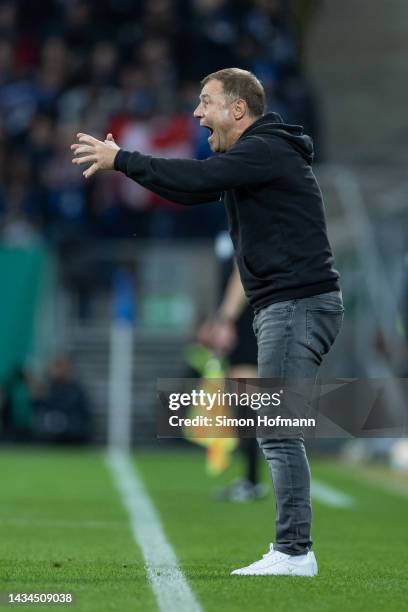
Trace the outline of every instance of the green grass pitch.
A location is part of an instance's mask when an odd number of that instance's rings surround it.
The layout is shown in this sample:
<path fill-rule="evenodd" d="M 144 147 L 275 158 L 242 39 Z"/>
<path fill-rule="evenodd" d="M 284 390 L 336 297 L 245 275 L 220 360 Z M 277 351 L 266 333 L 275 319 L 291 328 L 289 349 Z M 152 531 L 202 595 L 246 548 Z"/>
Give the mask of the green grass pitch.
<path fill-rule="evenodd" d="M 320 574 L 314 579 L 275 577 L 230 577 L 230 571 L 260 557 L 273 537 L 273 497 L 247 505 L 214 501 L 213 488 L 223 485 L 239 472 L 237 463 L 217 481 L 205 475 L 203 455 L 198 452 L 146 452 L 135 453 L 134 461 L 159 514 L 168 539 L 177 554 L 181 569 L 205 612 L 266 611 L 282 612 L 357 611 L 374 610 L 392 612 L 408 609 L 408 478 L 396 477 L 384 470 L 348 468 L 336 463 L 313 462 L 312 473 L 321 481 L 353 497 L 355 504 L 351 509 L 336 509 L 314 502 L 314 539 Z M 0 453 L 1 463 L 0 542 L 0 592 L 74 592 L 74 606 L 32 605 L 23 608 L 54 610 L 71 609 L 76 612 L 137 611 L 157 611 L 155 598 L 146 578 L 142 555 L 132 536 L 129 520 L 101 453 L 79 451 L 3 449 Z"/>

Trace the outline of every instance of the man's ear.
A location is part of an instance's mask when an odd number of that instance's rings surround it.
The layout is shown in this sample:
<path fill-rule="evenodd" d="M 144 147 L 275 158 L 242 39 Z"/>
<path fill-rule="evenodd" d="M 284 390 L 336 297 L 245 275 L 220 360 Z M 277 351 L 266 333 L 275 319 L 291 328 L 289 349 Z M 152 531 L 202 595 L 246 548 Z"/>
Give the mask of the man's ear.
<path fill-rule="evenodd" d="M 233 106 L 233 114 L 235 119 L 238 120 L 242 118 L 247 112 L 247 103 L 242 99 L 238 99 L 234 101 Z"/>

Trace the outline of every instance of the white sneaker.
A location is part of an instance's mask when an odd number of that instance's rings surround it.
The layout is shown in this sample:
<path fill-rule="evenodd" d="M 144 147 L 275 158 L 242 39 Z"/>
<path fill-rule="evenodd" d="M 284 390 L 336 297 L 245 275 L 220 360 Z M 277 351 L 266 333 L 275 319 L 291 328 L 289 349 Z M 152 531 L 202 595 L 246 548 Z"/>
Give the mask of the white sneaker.
<path fill-rule="evenodd" d="M 311 550 L 306 554 L 297 556 L 293 556 L 274 550 L 273 544 L 270 544 L 270 549 L 260 560 L 255 562 L 248 566 L 232 571 L 231 575 L 281 575 L 311 577 L 316 576 L 318 572 L 317 562 L 314 554 Z"/>

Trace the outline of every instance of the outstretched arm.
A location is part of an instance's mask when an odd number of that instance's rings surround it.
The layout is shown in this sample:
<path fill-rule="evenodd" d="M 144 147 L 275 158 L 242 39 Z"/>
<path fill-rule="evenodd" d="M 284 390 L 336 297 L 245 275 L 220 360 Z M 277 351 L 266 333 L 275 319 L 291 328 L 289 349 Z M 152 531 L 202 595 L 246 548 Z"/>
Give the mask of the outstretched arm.
<path fill-rule="evenodd" d="M 268 182 L 281 176 L 285 163 L 285 156 L 291 147 L 284 140 L 278 137 L 274 139 L 273 154 L 268 145 L 259 136 L 249 136 L 238 140 L 234 146 L 226 152 L 203 160 L 179 159 L 165 159 L 142 154 L 138 152 L 131 153 L 118 148 L 116 144 L 107 139 L 103 142 L 85 134 L 78 134 L 79 143 L 71 146 L 76 156 L 73 162 L 78 164 L 91 163 L 90 167 L 83 173 L 86 178 L 101 169 L 115 169 L 123 172 L 141 185 L 151 190 L 160 189 L 187 194 L 204 194 L 210 201 L 215 194 L 230 189 Z"/>
<path fill-rule="evenodd" d="M 230 150 L 203 160 L 185 159 L 168 159 L 144 155 L 138 152 L 131 153 L 123 150 L 119 151 L 115 159 L 115 169 L 122 171 L 129 177 L 148 188 L 155 186 L 168 189 L 180 189 L 184 192 L 191 193 L 203 193 L 218 192 L 240 187 L 247 187 L 254 184 L 259 185 L 279 176 L 282 171 L 282 162 L 279 154 L 272 157 L 270 150 L 263 140 L 255 136 L 249 136 L 241 140 L 238 140 Z"/>
<path fill-rule="evenodd" d="M 84 177 L 88 178 L 95 174 L 98 170 L 106 170 L 121 169 L 116 167 L 118 153 L 120 152 L 120 148 L 114 140 L 112 134 L 108 134 L 104 142 L 86 134 L 78 133 L 77 136 L 79 142 L 71 145 L 71 149 L 74 153 L 73 163 L 78 164 L 91 164 L 83 173 Z M 182 190 L 162 186 L 146 182 L 144 186 L 165 199 L 184 205 L 190 205 L 219 201 L 223 192 L 208 192 L 204 193 L 194 192 L 186 192 Z"/>

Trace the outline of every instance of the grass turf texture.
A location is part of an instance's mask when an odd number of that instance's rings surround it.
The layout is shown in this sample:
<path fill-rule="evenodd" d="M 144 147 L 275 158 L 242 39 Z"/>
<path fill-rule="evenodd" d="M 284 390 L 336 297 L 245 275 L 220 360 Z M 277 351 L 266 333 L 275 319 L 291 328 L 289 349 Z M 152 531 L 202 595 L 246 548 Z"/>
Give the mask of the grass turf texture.
<path fill-rule="evenodd" d="M 266 611 L 386 610 L 390 611 L 406 609 L 408 590 L 406 571 L 408 565 L 407 490 L 401 483 L 401 494 L 390 487 L 391 479 L 386 471 L 358 470 L 333 463 L 315 462 L 311 470 L 316 478 L 352 496 L 356 502 L 352 509 L 336 509 L 314 502 L 314 538 L 320 573 L 316 579 L 260 577 L 230 577 L 229 572 L 260 557 L 273 537 L 273 498 L 249 504 L 233 504 L 213 500 L 213 490 L 238 474 L 238 463 L 217 481 L 205 476 L 203 456 L 197 452 L 144 452 L 135 454 L 135 462 L 160 515 L 168 538 L 178 556 L 181 567 L 205 612 Z M 142 555 L 133 541 L 127 517 L 101 454 L 60 451 L 20 451 L 2 451 L 2 502 L 0 506 L 0 539 L 1 543 L 0 590 L 10 592 L 74 592 L 77 603 L 71 608 L 78 612 L 119 610 L 124 612 L 157 610 L 154 597 L 146 580 Z M 37 606 L 33 609 L 60 610 L 66 606 Z"/>
<path fill-rule="evenodd" d="M 24 606 L 24 609 L 69 610 L 92 612 L 143 610 L 155 610 L 155 600 L 146 579 L 141 555 L 133 541 L 126 513 L 116 492 L 101 455 L 75 452 L 40 451 L 0 453 L 1 469 L 0 536 L 1 548 L 0 573 L 0 592 L 31 592 L 42 593 L 73 592 L 77 602 L 71 606 L 38 605 Z"/>

